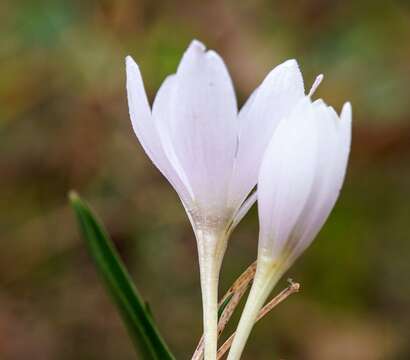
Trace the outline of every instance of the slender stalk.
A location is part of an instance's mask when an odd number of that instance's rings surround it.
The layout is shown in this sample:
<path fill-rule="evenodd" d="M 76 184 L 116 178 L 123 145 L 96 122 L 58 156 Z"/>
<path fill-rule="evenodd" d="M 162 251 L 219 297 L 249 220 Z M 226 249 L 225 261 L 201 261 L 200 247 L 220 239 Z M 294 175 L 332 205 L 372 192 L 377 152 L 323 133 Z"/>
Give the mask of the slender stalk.
<path fill-rule="evenodd" d="M 219 236 L 213 232 L 197 230 L 196 233 L 199 259 L 201 283 L 203 311 L 204 343 L 204 356 L 205 360 L 216 360 L 218 331 L 217 332 L 218 314 L 218 293 L 219 275 L 223 257 L 226 249 L 227 241 L 227 235 L 224 233 Z"/>
<path fill-rule="evenodd" d="M 300 284 L 291 282 L 291 284 L 276 296 L 267 304 L 261 309 L 257 316 L 256 321 L 258 321 L 262 318 L 274 308 L 292 294 L 298 292 L 300 288 Z M 217 356 L 217 360 L 221 359 L 232 344 L 233 340 L 235 336 L 235 333 L 233 333 L 218 350 Z"/>
<path fill-rule="evenodd" d="M 228 290 L 220 301 L 219 300 L 218 308 L 230 297 L 231 297 L 228 304 L 223 311 L 219 319 L 218 324 L 218 336 L 222 333 L 226 325 L 229 321 L 236 307 L 244 294 L 248 288 L 255 274 L 256 266 L 256 261 L 246 269 L 232 285 Z M 204 355 L 204 340 L 202 336 L 191 359 L 192 360 L 202 360 Z"/>
<path fill-rule="evenodd" d="M 233 341 L 231 349 L 226 360 L 239 360 L 251 331 L 257 318 L 258 314 L 270 293 L 283 273 L 278 266 L 277 262 L 266 256 L 260 256 L 257 263 L 257 268 L 253 283 L 243 312 Z"/>

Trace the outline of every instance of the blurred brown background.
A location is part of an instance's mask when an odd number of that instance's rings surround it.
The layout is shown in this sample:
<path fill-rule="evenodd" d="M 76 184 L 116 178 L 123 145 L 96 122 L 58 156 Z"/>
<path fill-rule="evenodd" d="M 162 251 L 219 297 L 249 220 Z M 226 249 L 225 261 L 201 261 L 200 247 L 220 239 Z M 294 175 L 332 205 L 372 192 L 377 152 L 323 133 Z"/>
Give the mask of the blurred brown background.
<path fill-rule="evenodd" d="M 50 0 L 3 0 L 0 4 L 0 272 L 0 358 L 6 360 L 29 359 L 136 359 L 121 322 L 97 278 L 65 198 L 69 189 L 77 189 L 101 215 L 143 294 L 150 302 L 161 329 L 179 359 L 188 359 L 201 333 L 201 310 L 196 251 L 192 231 L 176 194 L 144 154 L 130 129 L 124 83 L 124 57 L 130 53 L 140 65 L 151 101 L 165 75 L 174 71 L 182 54 L 192 38 L 198 38 L 223 56 L 233 77 L 241 104 L 272 67 L 288 58 L 298 58 L 308 89 L 318 72 L 326 77 L 317 94 L 339 110 L 344 100 L 352 101 L 354 112 L 353 150 L 346 184 L 334 212 L 316 242 L 287 274 L 302 284 L 303 292 L 290 298 L 256 326 L 246 350 L 245 359 L 369 360 L 382 359 L 410 359 L 410 116 L 409 95 L 410 73 L 410 5 L 409 1 L 347 0 L 248 1 Z M 255 208 L 233 234 L 222 272 L 221 289 L 225 289 L 256 256 L 257 216 Z"/>

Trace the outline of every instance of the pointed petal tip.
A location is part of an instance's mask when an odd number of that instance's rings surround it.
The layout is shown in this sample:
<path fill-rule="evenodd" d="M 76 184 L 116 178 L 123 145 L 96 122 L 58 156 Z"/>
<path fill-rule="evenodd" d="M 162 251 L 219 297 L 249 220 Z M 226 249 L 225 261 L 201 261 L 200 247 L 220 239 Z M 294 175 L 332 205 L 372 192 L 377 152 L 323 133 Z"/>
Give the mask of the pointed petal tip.
<path fill-rule="evenodd" d="M 343 111 L 341 112 L 346 111 L 352 112 L 352 106 L 350 101 L 348 101 L 344 103 L 342 110 Z"/>
<path fill-rule="evenodd" d="M 264 81 L 271 79 L 277 79 L 278 76 L 286 80 L 289 85 L 293 86 L 297 86 L 301 85 L 303 92 L 301 95 L 304 95 L 303 80 L 301 72 L 298 64 L 295 59 L 289 59 L 278 65 L 271 70 L 266 77 Z"/>
<path fill-rule="evenodd" d="M 295 82 L 300 82 L 303 86 L 303 80 L 299 66 L 296 60 L 294 59 L 289 59 L 280 64 L 276 66 L 271 70 L 270 71 L 265 78 L 264 82 L 269 80 L 267 79 L 276 79 L 278 75 L 279 76 L 285 76 L 285 78 L 289 78 L 287 77 L 293 78 L 292 84 L 295 84 Z M 304 92 L 303 90 L 303 94 L 304 96 Z"/>
<path fill-rule="evenodd" d="M 346 102 L 343 106 L 342 109 L 341 114 L 340 116 L 342 120 L 347 121 L 351 121 L 352 115 L 352 107 L 350 102 Z M 347 120 L 344 120 L 345 119 Z"/>
<path fill-rule="evenodd" d="M 198 59 L 202 58 L 205 53 L 206 49 L 205 45 L 199 41 L 195 39 L 191 41 L 191 42 L 185 51 L 181 60 L 178 67 L 177 73 L 181 70 L 181 66 L 185 63 L 189 63 L 193 61 L 194 59 Z"/>
<path fill-rule="evenodd" d="M 139 67 L 138 65 L 133 58 L 129 55 L 128 54 L 125 58 L 125 62 L 127 70 L 130 69 L 137 69 L 139 72 Z"/>
<path fill-rule="evenodd" d="M 296 59 L 289 59 L 285 61 L 281 64 L 278 66 L 289 67 L 287 68 L 295 67 L 299 68 L 299 65 Z"/>
<path fill-rule="evenodd" d="M 193 39 L 188 47 L 188 50 L 190 50 L 190 49 L 202 52 L 205 52 L 206 48 L 206 47 L 203 43 L 196 39 Z"/>
<path fill-rule="evenodd" d="M 135 62 L 131 56 L 132 55 L 127 55 L 125 58 L 125 63 L 128 64 L 135 63 Z"/>
<path fill-rule="evenodd" d="M 211 58 L 216 59 L 214 58 L 220 59 L 220 55 L 216 52 L 213 50 L 208 50 L 206 53 L 207 58 Z"/>

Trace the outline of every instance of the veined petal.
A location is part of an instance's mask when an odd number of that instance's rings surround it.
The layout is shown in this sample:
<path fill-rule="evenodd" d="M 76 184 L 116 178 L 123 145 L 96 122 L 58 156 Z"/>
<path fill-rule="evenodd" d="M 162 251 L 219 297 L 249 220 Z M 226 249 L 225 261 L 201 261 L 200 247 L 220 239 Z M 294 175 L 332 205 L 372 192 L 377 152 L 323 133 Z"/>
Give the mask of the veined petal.
<path fill-rule="evenodd" d="M 275 256 L 280 256 L 284 247 L 294 228 L 302 212 L 312 190 L 317 164 L 318 143 L 317 134 L 313 121 L 311 104 L 309 98 L 303 98 L 288 118 L 281 121 L 275 132 L 264 156 L 260 171 L 258 185 L 258 203 L 260 226 L 259 248 Z"/>
<path fill-rule="evenodd" d="M 350 135 L 351 113 L 345 109 L 344 122 L 339 117 L 333 108 L 329 107 L 320 100 L 313 103 L 314 113 L 314 119 L 317 126 L 319 146 L 318 159 L 319 163 L 311 193 L 294 231 L 294 238 L 297 239 L 295 244 L 289 244 L 289 251 L 292 253 L 290 261 L 298 257 L 311 243 L 317 235 L 330 214 L 339 195 L 340 191 L 345 175 L 350 144 Z"/>
<path fill-rule="evenodd" d="M 232 187 L 230 197 L 230 201 L 233 203 L 237 202 L 241 203 L 257 182 L 258 174 L 264 153 L 280 120 L 289 115 L 297 103 L 304 95 L 304 90 L 303 79 L 296 60 L 289 60 L 274 68 L 268 75 L 259 87 L 257 88 L 241 110 L 239 116 L 240 127 L 239 136 L 239 143 L 232 180 Z"/>
<path fill-rule="evenodd" d="M 208 207 L 213 209 L 226 208 L 226 201 L 229 183 L 232 172 L 235 151 L 237 140 L 237 109 L 236 100 L 231 80 L 223 60 L 213 51 L 206 52 L 204 46 L 197 41 L 193 41 L 184 55 L 178 68 L 175 89 L 172 97 L 171 104 L 169 136 L 177 158 L 188 179 L 196 200 L 200 207 Z"/>
<path fill-rule="evenodd" d="M 151 160 L 155 165 L 174 187 L 184 202 L 189 201 L 189 191 L 176 172 L 165 154 L 162 146 L 160 138 L 153 119 L 140 72 L 138 66 L 130 56 L 126 56 L 127 92 L 130 116 L 133 129 L 141 145 Z"/>
<path fill-rule="evenodd" d="M 286 251 L 292 259 L 296 258 L 301 252 L 309 246 L 327 218 L 331 208 L 333 207 L 335 199 L 331 194 L 331 190 L 334 185 L 331 180 L 334 167 L 338 165 L 339 147 L 340 139 L 338 135 L 337 123 L 339 119 L 336 113 L 321 100 L 317 100 L 312 105 L 312 109 L 313 113 L 311 126 L 317 131 L 318 147 L 318 164 L 315 173 L 313 185 L 309 197 L 293 231 L 293 235 L 287 244 Z"/>
<path fill-rule="evenodd" d="M 153 121 L 159 135 L 159 139 L 162 145 L 162 147 L 175 173 L 177 178 L 175 182 L 177 187 L 182 189 L 180 190 L 185 193 L 183 197 L 185 208 L 187 209 L 191 208 L 194 200 L 194 195 L 188 180 L 188 178 L 177 157 L 170 137 L 171 126 L 170 121 L 170 116 L 172 107 L 172 103 L 171 103 L 176 84 L 176 75 L 170 75 L 164 80 L 155 97 L 152 111 Z"/>
<path fill-rule="evenodd" d="M 126 64 L 127 84 L 126 82 L 129 110 L 129 112 L 133 129 L 142 146 L 148 155 L 158 168 L 160 164 L 157 164 L 156 155 L 159 152 L 157 148 L 159 143 L 156 140 L 156 134 L 155 129 L 151 120 L 151 112 L 150 108 L 144 87 L 143 81 L 138 66 L 130 56 L 126 56 Z"/>

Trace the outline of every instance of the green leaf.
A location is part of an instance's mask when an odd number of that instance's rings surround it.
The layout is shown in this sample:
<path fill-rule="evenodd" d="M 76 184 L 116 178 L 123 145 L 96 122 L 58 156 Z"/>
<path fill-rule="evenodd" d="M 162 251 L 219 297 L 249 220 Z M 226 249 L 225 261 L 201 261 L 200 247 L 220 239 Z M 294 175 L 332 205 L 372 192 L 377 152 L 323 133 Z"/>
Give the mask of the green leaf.
<path fill-rule="evenodd" d="M 128 330 L 130 336 L 134 344 L 142 356 L 144 360 L 176 360 L 170 352 L 165 342 L 160 335 L 155 325 L 150 312 L 141 297 L 107 233 L 100 222 L 96 218 L 90 208 L 81 199 L 76 193 L 71 192 L 69 196 L 71 205 L 75 213 L 82 233 L 84 237 L 90 254 L 93 259 L 99 274 L 102 278 Z"/>
<path fill-rule="evenodd" d="M 145 308 L 148 315 L 154 320 L 154 318 L 152 310 L 150 305 L 146 300 L 145 302 Z"/>

